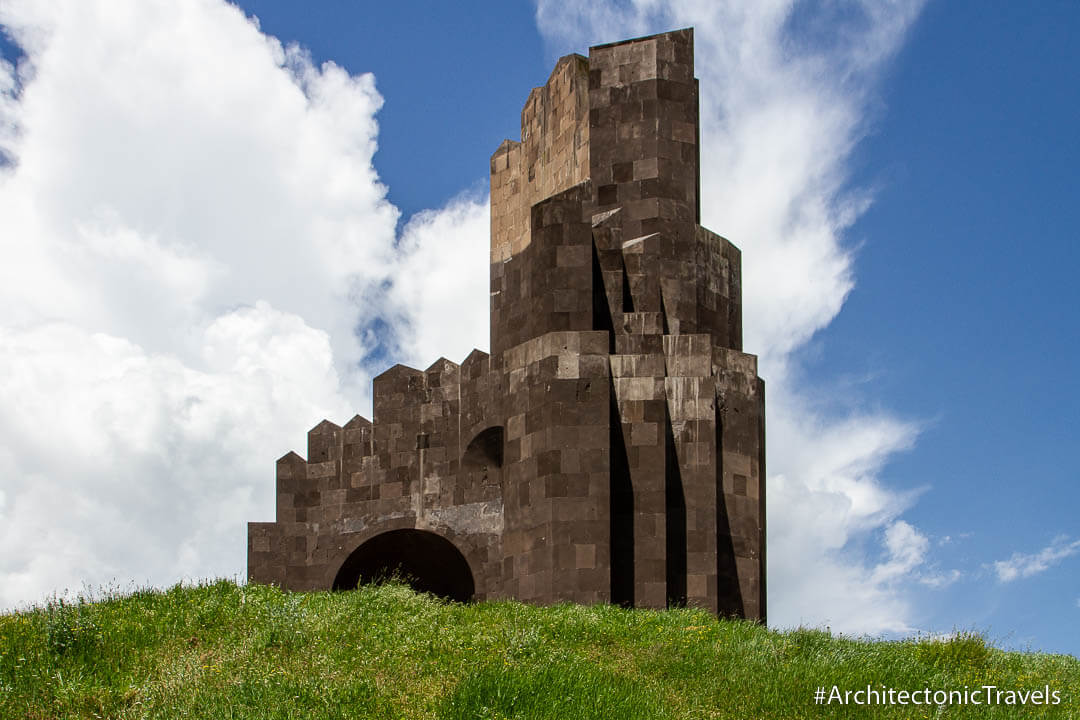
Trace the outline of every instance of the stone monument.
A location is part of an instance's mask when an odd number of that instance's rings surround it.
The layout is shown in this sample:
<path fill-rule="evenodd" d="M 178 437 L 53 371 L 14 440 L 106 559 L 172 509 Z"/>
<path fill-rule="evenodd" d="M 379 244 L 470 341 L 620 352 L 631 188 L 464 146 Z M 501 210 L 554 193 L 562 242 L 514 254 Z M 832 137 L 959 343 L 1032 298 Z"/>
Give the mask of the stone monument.
<path fill-rule="evenodd" d="M 415 587 L 457 600 L 508 598 L 542 604 L 565 601 L 659 608 L 691 604 L 724 615 L 766 620 L 764 388 L 754 356 L 742 352 L 740 250 L 700 225 L 698 85 L 693 73 L 693 30 L 687 29 L 590 48 L 589 55 L 560 58 L 546 85 L 532 90 L 521 114 L 521 141 L 505 140 L 491 157 L 490 354 L 475 349 L 460 365 L 442 357 L 424 371 L 397 364 L 373 380 L 373 420 L 357 416 L 341 427 L 324 419 L 309 432 L 306 460 L 292 451 L 277 461 L 276 521 L 248 524 L 249 580 L 297 590 L 344 589 L 398 569 Z"/>

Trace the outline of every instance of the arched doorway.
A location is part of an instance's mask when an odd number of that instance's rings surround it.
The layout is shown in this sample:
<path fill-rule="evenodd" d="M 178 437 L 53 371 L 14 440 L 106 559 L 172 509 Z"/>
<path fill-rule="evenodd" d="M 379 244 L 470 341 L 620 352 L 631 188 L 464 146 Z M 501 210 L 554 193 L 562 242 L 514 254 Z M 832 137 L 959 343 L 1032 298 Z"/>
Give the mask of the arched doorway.
<path fill-rule="evenodd" d="M 452 542 L 432 532 L 412 529 L 399 529 L 377 535 L 360 545 L 344 562 L 333 583 L 333 590 L 353 589 L 360 584 L 386 579 L 396 574 L 418 592 L 428 592 L 441 597 L 460 602 L 472 600 L 475 590 L 473 575 L 465 558 Z"/>

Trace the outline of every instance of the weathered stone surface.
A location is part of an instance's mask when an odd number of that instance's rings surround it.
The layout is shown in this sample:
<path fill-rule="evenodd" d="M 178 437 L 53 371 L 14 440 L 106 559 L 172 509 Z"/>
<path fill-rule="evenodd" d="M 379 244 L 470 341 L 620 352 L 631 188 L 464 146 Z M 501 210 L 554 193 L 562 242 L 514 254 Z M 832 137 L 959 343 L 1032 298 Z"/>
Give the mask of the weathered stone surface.
<path fill-rule="evenodd" d="M 545 87 L 533 89 L 522 112 L 522 140 L 502 143 L 491 159 L 491 355 L 475 350 L 459 365 L 442 358 L 423 371 L 397 365 L 374 379 L 374 421 L 357 416 L 341 427 L 324 419 L 309 432 L 307 460 L 291 452 L 278 461 L 276 522 L 249 524 L 249 578 L 294 589 L 344 588 L 399 566 L 418 587 L 459 599 L 512 597 L 531 602 L 608 602 L 649 607 L 690 604 L 728 615 L 765 619 L 764 387 L 753 356 L 742 352 L 740 252 L 733 244 L 699 225 L 698 85 L 693 76 L 693 32 L 679 31 L 591 48 L 588 59 L 574 54 L 560 60 Z"/>

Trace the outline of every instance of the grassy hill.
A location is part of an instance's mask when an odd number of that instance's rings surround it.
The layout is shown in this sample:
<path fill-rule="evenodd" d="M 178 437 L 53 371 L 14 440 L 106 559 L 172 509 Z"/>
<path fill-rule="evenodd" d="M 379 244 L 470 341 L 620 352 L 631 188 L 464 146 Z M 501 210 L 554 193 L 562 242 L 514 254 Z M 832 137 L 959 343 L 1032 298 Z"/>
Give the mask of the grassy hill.
<path fill-rule="evenodd" d="M 873 642 L 834 637 L 820 631 L 774 632 L 747 622 L 718 621 L 703 611 L 629 611 L 605 606 L 537 608 L 511 602 L 466 605 L 446 604 L 397 584 L 363 588 L 355 592 L 294 594 L 263 586 L 244 587 L 223 581 L 203 586 L 141 592 L 94 602 L 66 603 L 0 617 L 0 717 L 7 718 L 491 718 L 535 718 L 563 720 L 661 718 L 1080 718 L 1080 662 L 1075 657 L 1007 652 L 988 647 L 980 637 L 965 634 L 948 641 Z M 982 684 L 1016 692 L 1049 689 L 1060 693 L 1058 705 L 817 705 L 813 696 L 817 687 L 864 690 L 868 684 L 875 690 L 977 690 Z"/>

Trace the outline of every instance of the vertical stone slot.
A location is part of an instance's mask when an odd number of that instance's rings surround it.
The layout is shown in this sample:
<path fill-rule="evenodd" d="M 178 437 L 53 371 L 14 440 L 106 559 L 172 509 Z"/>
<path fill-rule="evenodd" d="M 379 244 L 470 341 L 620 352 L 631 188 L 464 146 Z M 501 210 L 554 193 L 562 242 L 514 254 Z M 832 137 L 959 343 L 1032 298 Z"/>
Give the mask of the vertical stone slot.
<path fill-rule="evenodd" d="M 609 353 L 614 354 L 615 350 L 614 324 L 607 296 L 602 269 L 596 244 L 592 242 L 592 272 L 593 330 L 607 331 L 609 338 Z"/>
<path fill-rule="evenodd" d="M 695 123 L 695 224 L 701 225 L 701 197 L 700 174 L 700 149 L 701 145 L 700 128 L 700 123 Z M 698 78 L 694 78 L 694 118 L 700 117 L 700 87 Z"/>
<path fill-rule="evenodd" d="M 743 617 L 743 605 L 732 538 L 723 480 L 723 418 L 718 399 L 715 404 L 714 415 L 716 465 L 716 483 L 717 573 L 717 581 L 718 615 Z"/>
<path fill-rule="evenodd" d="M 666 573 L 667 607 L 682 607 L 686 605 L 687 597 L 687 542 L 686 505 L 681 473 L 678 460 L 671 416 L 665 405 L 665 502 L 666 540 Z"/>
<path fill-rule="evenodd" d="M 668 317 L 663 295 L 663 288 L 661 287 L 659 292 L 660 304 L 661 331 L 663 335 L 667 335 L 671 334 L 668 322 Z"/>
<path fill-rule="evenodd" d="M 762 399 L 758 419 L 758 481 L 760 532 L 758 539 L 758 546 L 760 550 L 759 583 L 757 618 L 763 625 L 767 623 L 767 573 L 766 540 L 767 536 L 766 519 L 766 466 L 765 443 L 765 389 L 763 380 L 758 378 L 756 384 L 757 396 Z"/>
<path fill-rule="evenodd" d="M 634 607 L 634 500 L 629 461 L 614 383 L 611 379 L 610 393 L 609 434 L 610 459 L 609 463 L 610 485 L 611 603 L 627 607 Z"/>

